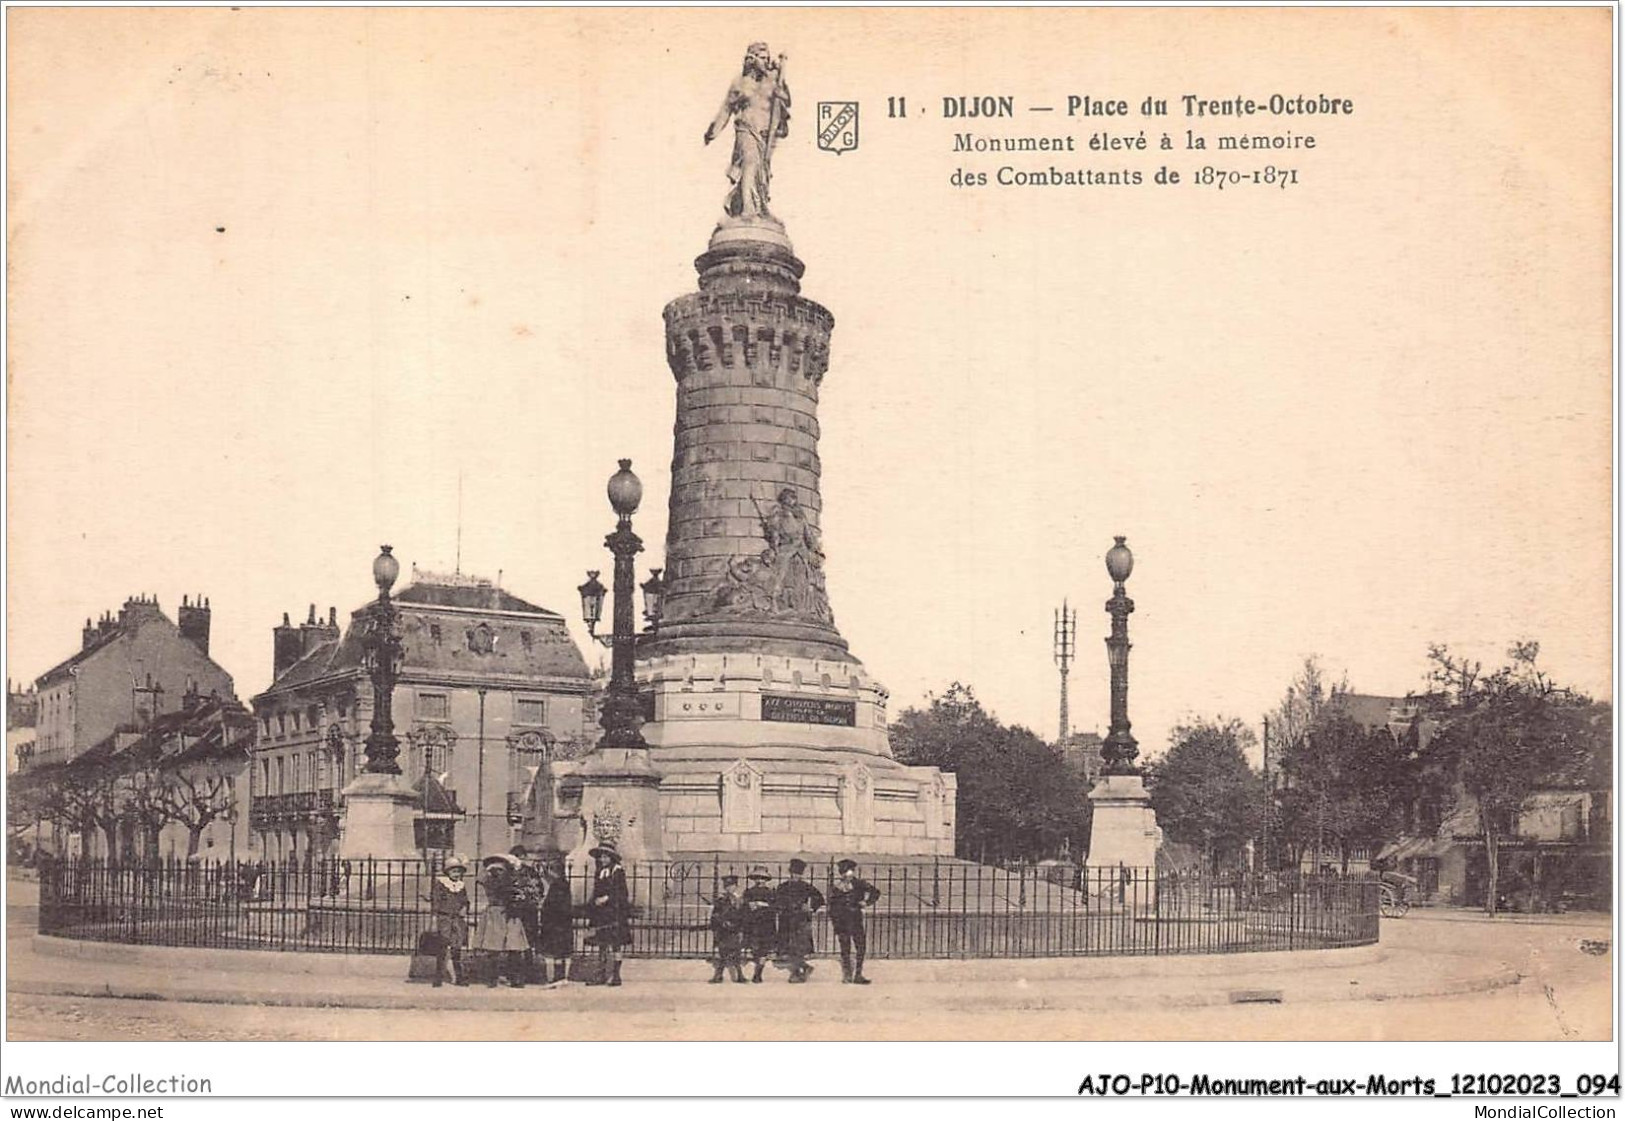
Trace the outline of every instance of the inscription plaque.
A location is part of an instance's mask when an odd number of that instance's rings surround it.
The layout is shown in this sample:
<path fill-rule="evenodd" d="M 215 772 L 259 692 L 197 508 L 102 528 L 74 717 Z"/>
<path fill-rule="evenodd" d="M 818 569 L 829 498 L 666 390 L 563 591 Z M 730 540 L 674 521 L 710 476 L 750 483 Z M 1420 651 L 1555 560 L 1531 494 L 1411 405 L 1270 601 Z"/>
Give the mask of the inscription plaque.
<path fill-rule="evenodd" d="M 822 697 L 793 695 L 763 694 L 762 699 L 762 719 L 766 721 L 802 723 L 856 727 L 856 702 L 829 699 Z"/>

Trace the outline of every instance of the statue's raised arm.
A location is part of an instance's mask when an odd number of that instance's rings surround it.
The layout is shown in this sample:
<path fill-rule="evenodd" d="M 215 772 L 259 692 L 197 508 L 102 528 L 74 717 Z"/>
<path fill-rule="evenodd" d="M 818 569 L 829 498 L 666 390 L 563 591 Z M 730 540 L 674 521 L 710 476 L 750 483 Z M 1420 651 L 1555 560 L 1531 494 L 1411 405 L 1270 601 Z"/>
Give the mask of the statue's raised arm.
<path fill-rule="evenodd" d="M 790 95 L 784 79 L 785 55 L 774 61 L 765 43 L 757 42 L 747 49 L 741 73 L 731 84 L 716 117 L 707 128 L 703 139 L 709 144 L 732 118 L 735 130 L 735 142 L 729 170 L 730 189 L 723 202 L 726 218 L 744 221 L 765 220 L 776 223 L 768 207 L 772 152 L 775 141 L 788 135 Z"/>

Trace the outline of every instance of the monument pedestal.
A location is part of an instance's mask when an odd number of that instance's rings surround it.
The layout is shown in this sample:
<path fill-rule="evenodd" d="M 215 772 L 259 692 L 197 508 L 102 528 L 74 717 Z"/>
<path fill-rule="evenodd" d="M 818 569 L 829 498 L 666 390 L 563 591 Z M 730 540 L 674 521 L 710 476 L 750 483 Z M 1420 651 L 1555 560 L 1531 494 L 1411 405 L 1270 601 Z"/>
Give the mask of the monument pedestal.
<path fill-rule="evenodd" d="M 1093 809 L 1088 866 L 1092 874 L 1109 877 L 1115 870 L 1127 870 L 1138 886 L 1126 898 L 1136 899 L 1143 905 L 1155 904 L 1156 858 L 1161 839 L 1161 832 L 1140 774 L 1104 776 L 1089 794 Z"/>
<path fill-rule="evenodd" d="M 414 825 L 421 798 L 401 774 L 362 773 L 344 789 L 345 815 L 340 855 L 345 860 L 416 860 L 421 857 L 414 832 Z"/>

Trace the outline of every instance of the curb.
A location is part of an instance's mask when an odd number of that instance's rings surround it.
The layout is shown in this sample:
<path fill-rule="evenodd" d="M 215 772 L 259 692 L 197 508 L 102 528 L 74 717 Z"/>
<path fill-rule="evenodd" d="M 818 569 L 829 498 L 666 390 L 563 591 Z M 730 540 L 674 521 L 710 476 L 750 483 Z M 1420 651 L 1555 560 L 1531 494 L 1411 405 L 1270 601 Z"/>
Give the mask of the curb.
<path fill-rule="evenodd" d="M 695 986 L 704 983 L 693 979 L 677 982 L 634 979 L 621 991 L 573 986 L 558 991 L 538 988 L 522 997 L 511 997 L 515 990 L 474 987 L 467 992 L 418 986 L 395 993 L 363 993 L 344 997 L 208 988 L 161 993 L 121 982 L 87 983 L 39 981 L 14 981 L 9 991 L 16 994 L 93 999 L 121 999 L 174 1003 L 327 1009 L 587 1013 L 598 1014 L 617 1005 L 640 1012 L 697 1011 Z M 931 1008 L 932 1012 L 1011 1010 L 1079 1012 L 1193 1008 L 1233 1005 L 1236 994 L 1230 988 L 1125 999 L 1119 994 L 1104 994 L 1079 1000 L 1067 996 L 1056 999 L 1024 985 L 1018 993 L 952 995 Z M 1488 992 L 1520 984 L 1522 976 L 1513 969 L 1502 969 L 1488 974 L 1411 990 L 1373 987 L 1356 991 L 1282 989 L 1273 1004 L 1313 1004 L 1434 998 Z M 859 999 L 843 1002 L 854 1009 L 886 1004 L 886 987 L 850 993 Z M 726 1003 L 738 1007 L 738 996 Z"/>
<path fill-rule="evenodd" d="M 1092 982 L 1152 976 L 1201 977 L 1374 966 L 1390 960 L 1389 948 L 1377 944 L 1329 950 L 1261 951 L 1221 954 L 1090 956 L 1035 958 L 896 959 L 888 963 L 906 970 L 904 984 L 1072 980 Z M 147 969 L 255 975 L 372 977 L 393 982 L 405 972 L 407 956 L 146 946 L 33 935 L 32 950 L 39 957 L 99 962 Z M 701 959 L 632 959 L 650 979 L 686 983 L 704 968 Z"/>

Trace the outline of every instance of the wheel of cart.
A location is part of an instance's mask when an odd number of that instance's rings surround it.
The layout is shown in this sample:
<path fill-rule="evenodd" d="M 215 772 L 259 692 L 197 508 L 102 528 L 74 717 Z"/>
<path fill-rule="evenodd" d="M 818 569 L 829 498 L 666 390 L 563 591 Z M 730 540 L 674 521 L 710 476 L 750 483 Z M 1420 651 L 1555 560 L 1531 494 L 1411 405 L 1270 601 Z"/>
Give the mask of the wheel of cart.
<path fill-rule="evenodd" d="M 1380 914 L 1386 918 L 1396 918 L 1403 917 L 1410 908 L 1410 902 L 1403 890 L 1389 883 L 1382 883 L 1380 887 L 1380 901 L 1379 906 Z"/>

